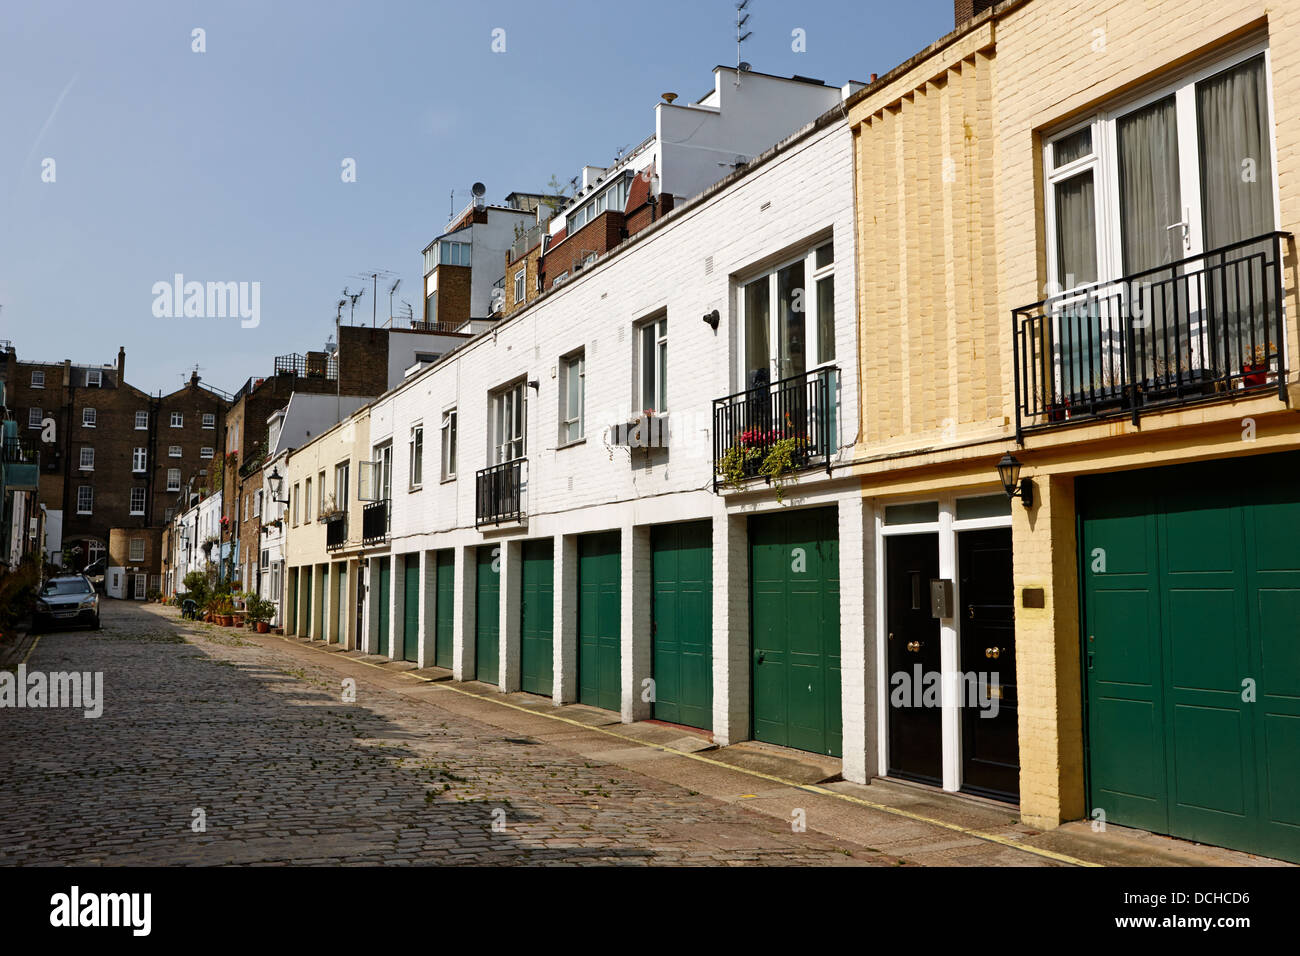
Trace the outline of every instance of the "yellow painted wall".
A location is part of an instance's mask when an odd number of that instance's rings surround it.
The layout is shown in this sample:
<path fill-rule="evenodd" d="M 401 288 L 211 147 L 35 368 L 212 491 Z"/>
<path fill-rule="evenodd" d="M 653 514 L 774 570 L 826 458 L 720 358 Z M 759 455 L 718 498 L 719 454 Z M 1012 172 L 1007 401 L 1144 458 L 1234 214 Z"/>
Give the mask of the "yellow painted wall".
<path fill-rule="evenodd" d="M 1253 33 L 1269 38 L 1280 230 L 1295 231 L 1300 217 L 1300 0 L 1230 0 L 1201 4 L 1163 0 L 1011 0 L 892 72 L 850 104 L 856 164 L 862 437 L 854 455 L 864 494 L 880 504 L 894 497 L 946 493 L 985 486 L 1002 451 L 1015 450 L 1038 492 L 1032 509 L 1012 504 L 1020 729 L 1022 818 L 1041 827 L 1085 813 L 1074 477 L 1083 474 L 1300 448 L 1300 415 L 1273 395 L 1144 414 L 1139 427 L 1122 418 L 1028 434 L 1023 448 L 1015 446 L 1011 311 L 1045 298 L 1046 270 L 1041 143 L 1044 135 L 1148 84 L 1171 82 L 1207 55 Z M 1291 394 L 1300 360 L 1295 242 L 1284 251 Z M 1022 607 L 1023 588 L 1043 589 L 1044 608 Z"/>

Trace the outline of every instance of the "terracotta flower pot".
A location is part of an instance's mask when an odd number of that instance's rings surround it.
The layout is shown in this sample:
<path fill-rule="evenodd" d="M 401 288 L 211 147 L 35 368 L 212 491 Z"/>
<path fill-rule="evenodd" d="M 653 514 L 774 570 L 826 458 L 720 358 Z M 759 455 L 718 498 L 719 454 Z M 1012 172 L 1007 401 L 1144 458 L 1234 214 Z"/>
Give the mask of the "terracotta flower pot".
<path fill-rule="evenodd" d="M 1269 367 L 1268 363 L 1246 363 L 1242 366 L 1244 387 L 1250 387 L 1263 385 L 1267 383 Z"/>
<path fill-rule="evenodd" d="M 264 634 L 270 632 L 269 623 L 265 621 L 257 621 L 255 627 L 257 633 Z"/>

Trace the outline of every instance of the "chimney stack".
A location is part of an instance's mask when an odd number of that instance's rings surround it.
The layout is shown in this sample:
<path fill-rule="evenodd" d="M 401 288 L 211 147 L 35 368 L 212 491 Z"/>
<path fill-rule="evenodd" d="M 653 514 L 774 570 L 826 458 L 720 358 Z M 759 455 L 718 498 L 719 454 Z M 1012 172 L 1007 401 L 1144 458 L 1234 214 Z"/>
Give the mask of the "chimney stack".
<path fill-rule="evenodd" d="M 955 16 L 955 27 L 960 28 L 979 15 L 995 6 L 996 0 L 954 0 Z"/>
<path fill-rule="evenodd" d="M 125 368 L 125 351 L 124 347 L 120 346 L 117 358 L 117 366 L 118 386 L 125 384 L 124 372 Z"/>

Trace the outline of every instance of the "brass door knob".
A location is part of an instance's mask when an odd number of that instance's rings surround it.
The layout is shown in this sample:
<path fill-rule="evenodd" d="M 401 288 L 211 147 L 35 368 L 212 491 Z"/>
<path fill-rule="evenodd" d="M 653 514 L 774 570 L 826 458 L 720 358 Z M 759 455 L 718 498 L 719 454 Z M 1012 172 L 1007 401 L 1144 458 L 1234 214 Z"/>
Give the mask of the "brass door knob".
<path fill-rule="evenodd" d="M 986 658 L 990 658 L 995 659 L 999 658 L 1002 650 L 1000 647 L 989 647 L 991 648 L 986 648 L 985 653 Z"/>
<path fill-rule="evenodd" d="M 907 649 L 911 652 L 918 652 L 921 646 L 921 641 L 909 641 L 907 645 Z"/>

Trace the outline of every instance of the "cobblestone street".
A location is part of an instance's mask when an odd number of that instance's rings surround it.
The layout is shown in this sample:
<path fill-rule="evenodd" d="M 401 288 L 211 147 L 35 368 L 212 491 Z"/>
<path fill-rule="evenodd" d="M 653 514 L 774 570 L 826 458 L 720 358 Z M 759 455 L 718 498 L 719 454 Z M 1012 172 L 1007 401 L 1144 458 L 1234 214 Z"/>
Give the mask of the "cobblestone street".
<path fill-rule="evenodd" d="M 44 634 L 27 662 L 28 671 L 103 671 L 103 716 L 87 720 L 79 709 L 3 710 L 0 864 L 743 864 L 892 865 L 895 858 L 809 831 L 796 834 L 779 820 L 493 727 L 384 687 L 384 671 L 358 679 L 357 704 L 342 703 L 338 674 L 294 656 L 295 647 L 271 637 L 177 620 L 163 611 L 105 601 L 104 630 Z M 205 833 L 191 829 L 199 808 L 205 818 Z"/>

